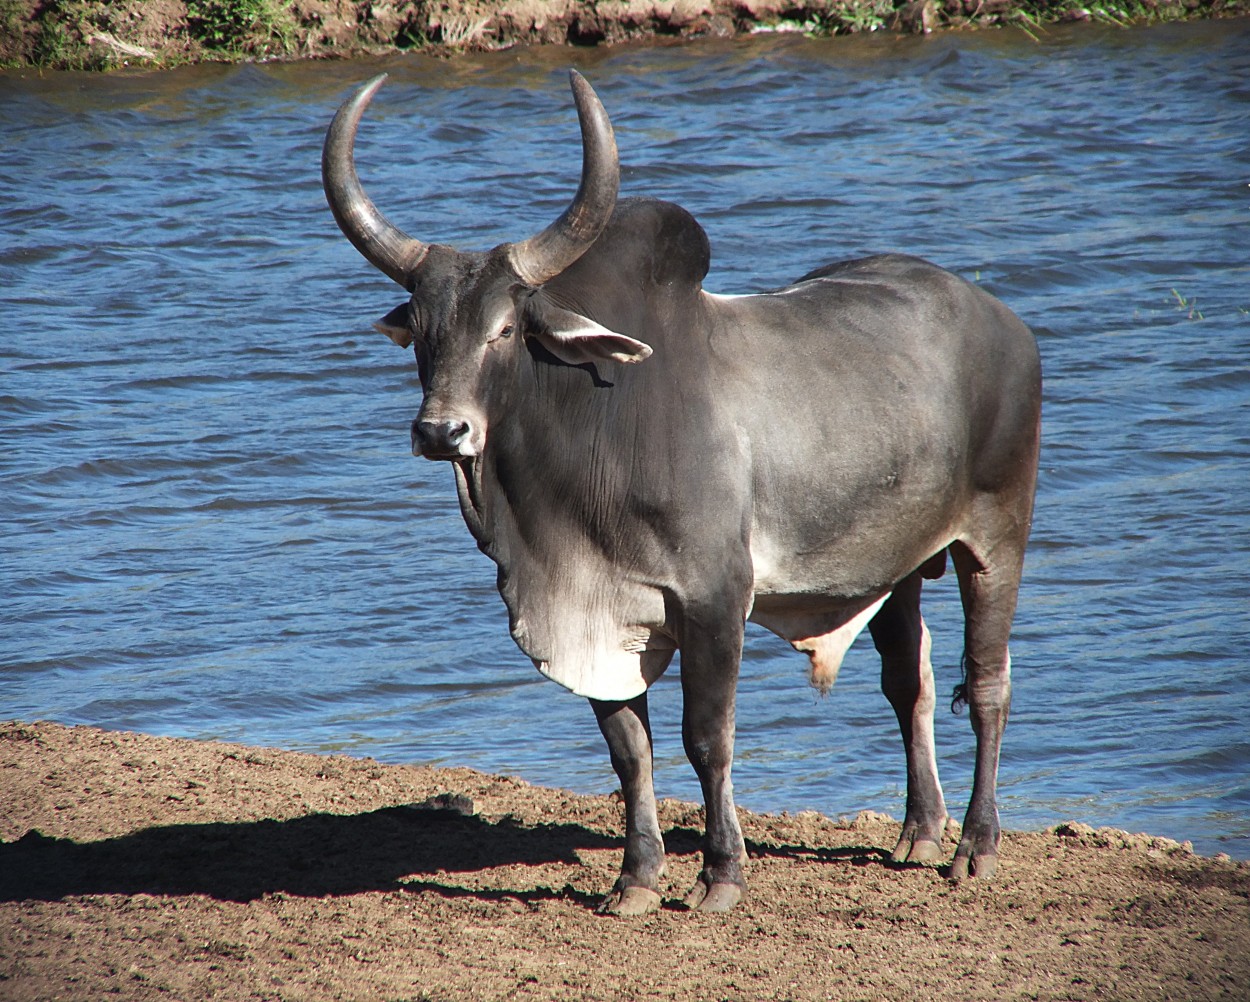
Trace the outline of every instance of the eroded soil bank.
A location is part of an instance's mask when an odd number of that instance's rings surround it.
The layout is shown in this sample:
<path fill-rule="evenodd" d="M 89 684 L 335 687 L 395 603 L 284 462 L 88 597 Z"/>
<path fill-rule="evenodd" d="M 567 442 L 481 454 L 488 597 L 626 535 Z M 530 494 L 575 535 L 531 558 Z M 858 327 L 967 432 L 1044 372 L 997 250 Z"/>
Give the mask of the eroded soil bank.
<path fill-rule="evenodd" d="M 1122 24 L 1250 14 L 1250 0 L 806 0 L 458 0 L 449 3 L 424 0 L 21 0 L 0 0 L 0 67 L 36 66 L 59 69 L 106 69 L 124 66 L 169 66 L 189 61 L 312 58 L 374 54 L 408 48 L 445 53 L 498 50 L 520 45 L 551 44 L 589 46 L 630 41 L 732 36 L 764 31 L 790 31 L 819 36 L 881 30 L 916 34 L 946 28 L 986 27 L 1013 24 L 1032 32 L 1057 21 L 1095 21 Z"/>
<path fill-rule="evenodd" d="M 614 879 L 622 848 L 621 806 L 610 797 L 582 796 L 461 769 L 437 769 L 53 725 L 0 724 L 0 997 L 11 1001 L 120 997 L 128 999 L 677 999 L 1162 1000 L 1244 999 L 1250 980 L 1250 863 L 1198 857 L 1172 841 L 1069 823 L 1042 833 L 1007 832 L 997 878 L 951 885 L 939 869 L 888 863 L 898 823 L 867 812 L 841 823 L 816 814 L 741 817 L 750 853 L 750 896 L 728 917 L 690 914 L 676 904 L 698 874 L 699 807 L 669 800 L 661 805 L 670 857 L 662 911 L 639 920 L 599 918 L 593 906 Z"/>

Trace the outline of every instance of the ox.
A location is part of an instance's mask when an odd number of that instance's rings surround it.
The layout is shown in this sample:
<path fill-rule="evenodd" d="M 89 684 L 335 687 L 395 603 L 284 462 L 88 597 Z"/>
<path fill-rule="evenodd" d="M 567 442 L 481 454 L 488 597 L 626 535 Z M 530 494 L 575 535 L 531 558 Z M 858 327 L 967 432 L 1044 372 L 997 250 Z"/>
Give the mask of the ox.
<path fill-rule="evenodd" d="M 894 861 L 938 862 L 947 815 L 935 761 L 930 637 L 920 612 L 921 580 L 942 574 L 949 553 L 958 577 L 965 617 L 963 685 L 976 742 L 974 787 L 950 871 L 952 878 L 993 874 L 1000 840 L 995 778 L 1010 696 L 1008 643 L 1032 513 L 1039 443 L 1041 376 L 1035 338 L 996 298 L 916 257 L 885 255 L 827 265 L 774 292 L 729 298 L 702 290 L 710 259 L 708 238 L 693 217 L 677 205 L 647 198 L 618 199 L 619 163 L 610 120 L 588 82 L 570 75 L 582 136 L 582 176 L 575 198 L 555 223 L 523 241 L 472 254 L 409 237 L 375 208 L 359 182 L 352 153 L 358 124 L 385 76 L 369 81 L 342 105 L 327 132 L 322 165 L 326 197 L 341 230 L 369 262 L 408 291 L 410 298 L 375 325 L 396 344 L 414 349 L 424 397 L 410 433 L 415 455 L 451 463 L 463 517 L 481 550 L 495 562 L 513 639 L 543 674 L 590 700 L 623 790 L 627 832 L 621 874 L 600 910 L 626 915 L 658 908 L 664 849 L 653 789 L 647 691 L 680 649 L 684 747 L 702 786 L 707 813 L 701 876 L 685 903 L 708 912 L 732 908 L 745 892 L 744 849 L 730 786 L 736 687 L 746 620 L 761 624 L 810 656 L 812 684 L 827 691 L 854 636 L 867 625 L 882 662 L 882 687 L 898 718 L 906 753 L 907 801 Z"/>

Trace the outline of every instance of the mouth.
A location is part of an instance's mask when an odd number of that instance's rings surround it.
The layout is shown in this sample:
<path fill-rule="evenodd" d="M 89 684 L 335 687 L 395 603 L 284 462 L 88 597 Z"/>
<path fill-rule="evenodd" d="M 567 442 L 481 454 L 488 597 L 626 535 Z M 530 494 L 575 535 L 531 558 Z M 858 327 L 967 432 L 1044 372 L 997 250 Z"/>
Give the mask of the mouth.
<path fill-rule="evenodd" d="M 416 457 L 438 462 L 471 462 L 478 458 L 479 454 L 472 441 L 465 439 L 453 443 L 423 440 L 414 435 L 411 442 L 412 454 Z"/>
<path fill-rule="evenodd" d="M 463 455 L 458 452 L 453 452 L 414 451 L 415 456 L 436 462 L 452 462 L 465 461 L 471 458 Z"/>

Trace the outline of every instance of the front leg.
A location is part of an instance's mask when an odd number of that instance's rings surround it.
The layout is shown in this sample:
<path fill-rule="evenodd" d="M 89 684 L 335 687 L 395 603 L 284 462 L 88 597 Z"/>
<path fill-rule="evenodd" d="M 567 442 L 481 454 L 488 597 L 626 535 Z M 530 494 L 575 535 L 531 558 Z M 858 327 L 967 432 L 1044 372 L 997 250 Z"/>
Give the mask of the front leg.
<path fill-rule="evenodd" d="M 636 915 L 658 910 L 660 902 L 658 882 L 664 868 L 664 846 L 659 824 L 653 785 L 652 742 L 646 692 L 631 700 L 623 702 L 589 700 L 608 745 L 613 767 L 620 781 L 626 812 L 626 843 L 621 873 L 613 889 L 598 908 L 601 914 Z"/>
<path fill-rule="evenodd" d="M 681 678 L 683 691 L 683 740 L 686 753 L 699 778 L 704 798 L 706 819 L 703 868 L 698 881 L 684 902 L 690 907 L 709 912 L 727 911 L 737 904 L 747 889 L 743 869 L 746 853 L 733 799 L 731 773 L 734 743 L 736 686 L 740 664 L 743 624 L 738 622 L 714 631 L 700 630 L 682 640 Z"/>

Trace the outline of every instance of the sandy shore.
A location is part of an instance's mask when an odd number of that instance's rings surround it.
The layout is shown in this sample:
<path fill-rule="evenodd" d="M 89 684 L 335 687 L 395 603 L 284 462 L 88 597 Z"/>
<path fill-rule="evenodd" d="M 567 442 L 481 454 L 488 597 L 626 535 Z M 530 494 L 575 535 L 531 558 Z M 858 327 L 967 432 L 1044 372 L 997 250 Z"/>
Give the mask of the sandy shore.
<path fill-rule="evenodd" d="M 620 866 L 622 819 L 619 803 L 464 770 L 406 766 L 40 723 L 0 725 L 0 998 L 11 1001 L 63 999 L 681 999 L 1244 1000 L 1250 980 L 1250 863 L 1198 857 L 1178 843 L 1071 823 L 1044 833 L 1006 833 L 998 877 L 952 886 L 939 869 L 888 863 L 898 824 L 877 814 L 839 823 L 815 814 L 741 817 L 750 852 L 750 895 L 735 913 L 717 918 L 686 912 L 676 904 L 698 874 L 699 807 L 666 800 L 661 814 L 670 853 L 664 908 L 642 920 L 599 918 L 593 908 Z"/>

